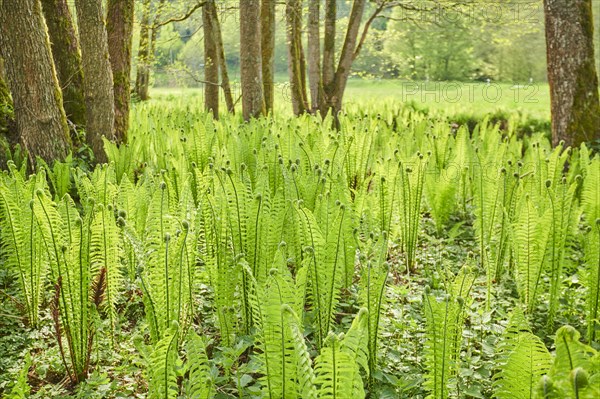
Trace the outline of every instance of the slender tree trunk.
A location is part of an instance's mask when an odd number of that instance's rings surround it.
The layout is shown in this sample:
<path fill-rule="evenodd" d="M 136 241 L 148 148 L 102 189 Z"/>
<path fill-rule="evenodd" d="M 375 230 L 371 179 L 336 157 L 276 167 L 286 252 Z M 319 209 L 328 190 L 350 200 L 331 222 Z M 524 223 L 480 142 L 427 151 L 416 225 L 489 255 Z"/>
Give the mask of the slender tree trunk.
<path fill-rule="evenodd" d="M 114 140 L 114 104 L 113 77 L 109 57 L 107 37 L 102 0 L 76 0 L 75 2 L 78 18 L 84 76 L 84 85 L 87 113 L 86 123 L 87 140 L 94 153 L 97 162 L 104 163 L 107 159 L 102 139 L 103 135 L 110 140 Z"/>
<path fill-rule="evenodd" d="M 352 7 L 345 39 L 343 45 L 337 69 L 335 74 L 333 87 L 331 87 L 331 91 L 327 93 L 327 103 L 330 108 L 336 115 L 341 109 L 343 96 L 350 73 L 352 64 L 355 58 L 355 51 L 362 18 L 364 13 L 366 0 L 355 0 Z"/>
<path fill-rule="evenodd" d="M 148 98 L 150 79 L 150 73 L 154 63 L 156 47 L 156 43 L 160 27 L 159 25 L 165 5 L 165 0 L 160 0 L 155 11 L 155 15 L 150 32 L 150 37 L 148 53 L 148 67 L 145 71 L 146 75 L 147 75 L 144 80 L 145 88 L 144 86 L 143 90 L 146 94 L 146 98 Z"/>
<path fill-rule="evenodd" d="M 322 83 L 325 91 L 331 92 L 333 87 L 335 72 L 335 53 L 336 31 L 337 7 L 337 0 L 326 0 L 325 5 L 325 21 L 324 32 L 323 51 L 322 74 Z"/>
<path fill-rule="evenodd" d="M 294 114 L 297 115 L 303 114 L 309 110 L 308 102 L 306 92 L 306 69 L 304 53 L 302 42 L 302 0 L 287 0 L 286 5 L 287 38 L 288 44 L 288 67 L 290 82 L 290 95 L 293 107 Z"/>
<path fill-rule="evenodd" d="M 206 3 L 205 7 L 209 14 L 214 31 L 214 37 L 217 50 L 219 66 L 221 77 L 221 86 L 223 90 L 225 102 L 229 113 L 235 113 L 235 104 L 233 99 L 228 71 L 224 49 L 221 29 L 216 6 L 214 1 L 210 1 Z"/>
<path fill-rule="evenodd" d="M 145 101 L 149 98 L 148 94 L 149 80 L 149 53 L 150 31 L 150 11 L 151 0 L 144 0 L 142 7 L 143 8 L 142 13 L 139 44 L 138 48 L 136 76 L 135 89 L 134 89 L 137 96 L 140 100 Z"/>
<path fill-rule="evenodd" d="M 598 79 L 594 56 L 593 33 L 592 0 L 544 0 L 547 52 L 548 77 L 551 97 L 552 129 L 553 144 L 557 145 L 562 139 L 569 146 L 577 147 L 583 142 L 588 142 L 600 139 L 600 104 L 598 90 Z"/>
<path fill-rule="evenodd" d="M 135 0 L 108 0 L 107 7 L 107 24 L 108 46 L 113 77 L 114 105 L 115 118 L 114 121 L 115 140 L 120 143 L 126 143 L 129 124 L 130 94 L 130 84 L 133 28 Z"/>
<path fill-rule="evenodd" d="M 262 62 L 262 68 L 263 86 L 265 101 L 266 113 L 273 111 L 274 95 L 274 70 L 275 48 L 275 10 L 276 2 L 272 0 L 262 0 L 260 20 L 261 20 L 261 40 Z"/>
<path fill-rule="evenodd" d="M 8 82 L 11 90 L 18 133 L 20 143 L 29 154 L 31 164 L 38 155 L 49 163 L 66 157 L 71 148 L 66 116 L 62 104 L 62 96 L 52 59 L 50 44 L 39 0 L 2 0 L 0 4 L 0 53 L 6 64 Z"/>
<path fill-rule="evenodd" d="M 63 105 L 68 119 L 78 127 L 84 127 L 86 114 L 81 58 L 78 41 L 75 31 L 71 14 L 66 0 L 42 0 L 41 3 L 50 38 L 53 59 L 57 75 L 63 94 Z"/>
<path fill-rule="evenodd" d="M 321 60 L 320 37 L 320 0 L 310 0 L 309 4 L 308 27 L 308 38 L 307 42 L 308 50 L 308 72 L 312 113 L 319 109 L 319 100 L 322 96 Z"/>
<path fill-rule="evenodd" d="M 205 81 L 204 86 L 205 108 L 207 112 L 211 112 L 216 120 L 219 116 L 219 67 L 218 52 L 215 37 L 215 28 L 209 11 L 205 6 L 202 11 L 203 26 L 204 32 L 204 79 Z"/>
<path fill-rule="evenodd" d="M 247 120 L 264 114 L 265 105 L 264 103 L 262 73 L 261 50 L 260 15 L 260 0 L 240 0 L 239 6 L 240 12 L 240 67 L 241 77 L 243 118 Z"/>

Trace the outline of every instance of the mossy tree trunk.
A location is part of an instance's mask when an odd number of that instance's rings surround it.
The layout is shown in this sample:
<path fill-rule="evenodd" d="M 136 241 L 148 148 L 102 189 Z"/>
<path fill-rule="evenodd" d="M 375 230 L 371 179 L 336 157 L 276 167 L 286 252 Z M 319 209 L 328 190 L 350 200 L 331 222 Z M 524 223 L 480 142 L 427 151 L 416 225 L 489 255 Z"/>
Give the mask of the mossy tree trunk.
<path fill-rule="evenodd" d="M 311 103 L 311 111 L 314 112 L 319 109 L 319 100 L 322 96 L 321 58 L 320 39 L 320 0 L 310 0 L 309 7 L 309 11 L 307 27 L 308 75 Z"/>
<path fill-rule="evenodd" d="M 84 88 L 87 112 L 86 125 L 87 141 L 94 153 L 97 162 L 104 163 L 107 159 L 102 139 L 103 135 L 109 140 L 114 140 L 114 102 L 113 79 L 109 57 L 107 35 L 102 0 L 75 0 L 79 26 L 79 32 L 82 54 L 82 62 L 84 74 Z"/>
<path fill-rule="evenodd" d="M 161 20 L 165 5 L 165 0 L 159 0 L 153 12 L 152 13 L 151 6 L 152 2 L 149 0 L 145 0 L 143 4 L 143 15 L 141 23 L 140 42 L 138 53 L 138 65 L 136 78 L 135 91 L 140 100 L 144 101 L 149 99 L 149 90 L 151 69 L 154 62 L 156 43 L 159 30 L 162 25 Z M 152 14 L 155 17 L 151 18 Z"/>
<path fill-rule="evenodd" d="M 207 1 L 204 7 L 208 13 L 214 30 L 214 37 L 218 55 L 219 66 L 221 78 L 221 86 L 223 90 L 224 97 L 228 112 L 233 113 L 235 112 L 235 104 L 233 98 L 225 55 L 221 29 L 216 6 L 214 1 Z"/>
<path fill-rule="evenodd" d="M 310 110 L 306 90 L 306 63 L 302 41 L 302 0 L 287 0 L 286 5 L 286 15 L 288 54 L 288 70 L 290 81 L 290 97 L 295 115 L 300 115 Z"/>
<path fill-rule="evenodd" d="M 240 66 L 242 97 L 243 120 L 247 120 L 264 115 L 265 106 L 264 102 L 262 72 L 261 32 L 260 17 L 260 0 L 240 0 L 239 4 L 240 14 Z"/>
<path fill-rule="evenodd" d="M 71 149 L 71 145 L 65 112 L 62 103 L 62 95 L 53 63 L 49 39 L 39 0 L 2 0 L 0 4 L 0 53 L 6 64 L 6 72 L 12 97 L 19 141 L 23 147 L 29 154 L 31 164 L 38 156 L 50 163 L 64 158 Z"/>
<path fill-rule="evenodd" d="M 126 143 L 129 124 L 130 94 L 130 84 L 133 28 L 135 3 L 134 0 L 108 0 L 107 5 L 107 25 L 108 47 L 113 77 L 114 105 L 115 118 L 114 121 L 114 132 L 116 141 L 120 143 Z"/>
<path fill-rule="evenodd" d="M 337 0 L 326 0 L 325 5 L 325 16 L 324 29 L 323 48 L 322 73 L 322 85 L 324 90 L 329 92 L 332 90 L 335 73 L 335 54 L 336 32 L 337 8 Z M 326 111 L 326 107 L 322 104 L 324 98 L 319 101 L 322 111 Z"/>
<path fill-rule="evenodd" d="M 275 34 L 276 22 L 275 18 L 276 2 L 271 0 L 262 0 L 261 5 L 260 23 L 261 25 L 261 40 L 263 89 L 265 102 L 265 110 L 267 113 L 273 111 L 274 97 L 275 92 L 274 87 L 274 75 L 275 45 Z"/>
<path fill-rule="evenodd" d="M 219 58 L 217 46 L 215 38 L 215 29 L 210 12 L 205 6 L 202 11 L 203 26 L 204 34 L 204 87 L 205 109 L 208 112 L 212 112 L 214 118 L 217 119 L 219 115 Z M 214 7 L 214 1 L 209 0 L 208 2 L 213 3 Z"/>
<path fill-rule="evenodd" d="M 150 12 L 151 0 L 144 0 L 142 7 L 142 18 L 140 24 L 141 25 L 137 58 L 137 66 L 135 88 L 135 92 L 138 98 L 143 101 L 148 100 L 149 74 L 149 68 L 150 16 Z"/>
<path fill-rule="evenodd" d="M 63 105 L 68 119 L 78 127 L 84 127 L 86 114 L 81 57 L 78 42 L 70 10 L 66 0 L 42 0 L 41 2 L 51 44 L 52 53 L 57 75 L 63 94 Z"/>
<path fill-rule="evenodd" d="M 592 0 L 544 0 L 547 51 L 548 79 L 550 85 L 553 145 L 557 145 L 562 140 L 566 145 L 577 147 L 583 142 L 590 142 L 600 140 L 600 104 L 598 90 L 598 79 L 594 57 Z"/>

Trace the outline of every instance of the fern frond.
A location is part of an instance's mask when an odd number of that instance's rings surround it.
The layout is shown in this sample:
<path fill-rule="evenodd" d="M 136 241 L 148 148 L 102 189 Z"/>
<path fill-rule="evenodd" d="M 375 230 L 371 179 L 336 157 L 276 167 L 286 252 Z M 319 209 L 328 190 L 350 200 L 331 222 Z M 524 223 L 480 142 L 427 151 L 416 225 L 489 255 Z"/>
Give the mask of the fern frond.
<path fill-rule="evenodd" d="M 205 348 L 206 346 L 205 340 L 192 331 L 187 335 L 186 350 L 186 368 L 188 372 L 188 379 L 185 385 L 185 391 L 186 397 L 197 399 L 210 399 L 214 397 L 216 392 L 214 384 L 214 380 Z"/>

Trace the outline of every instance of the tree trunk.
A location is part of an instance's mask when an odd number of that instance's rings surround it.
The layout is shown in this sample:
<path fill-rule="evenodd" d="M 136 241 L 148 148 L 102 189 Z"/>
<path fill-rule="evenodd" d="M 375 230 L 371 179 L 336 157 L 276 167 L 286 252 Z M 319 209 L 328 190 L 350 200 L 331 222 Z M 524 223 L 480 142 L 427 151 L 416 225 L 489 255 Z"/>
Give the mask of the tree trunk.
<path fill-rule="evenodd" d="M 287 0 L 286 5 L 287 38 L 288 44 L 288 67 L 290 82 L 290 95 L 293 107 L 294 114 L 299 115 L 308 111 L 309 107 L 306 92 L 306 69 L 304 53 L 302 42 L 302 0 Z"/>
<path fill-rule="evenodd" d="M 217 50 L 220 73 L 221 73 L 221 86 L 223 90 L 225 102 L 229 113 L 235 113 L 235 105 L 232 94 L 225 55 L 221 29 L 216 7 L 214 1 L 210 1 L 206 3 L 205 8 L 209 13 L 212 25 L 214 29 L 214 37 Z"/>
<path fill-rule="evenodd" d="M 343 45 L 338 66 L 335 75 L 333 85 L 328 93 L 326 93 L 327 98 L 326 102 L 335 115 L 341 110 L 343 96 L 351 69 L 352 64 L 355 58 L 355 51 L 360 27 L 365 8 L 366 0 L 355 0 L 352 7 L 345 39 Z"/>
<path fill-rule="evenodd" d="M 266 113 L 273 111 L 274 97 L 274 70 L 275 48 L 275 10 L 276 2 L 272 0 L 262 0 L 260 20 L 261 20 L 261 35 L 262 69 L 263 85 Z"/>
<path fill-rule="evenodd" d="M 243 117 L 246 120 L 263 115 L 265 107 L 264 101 L 263 90 L 261 52 L 260 11 L 260 0 L 240 0 L 239 6 L 240 12 L 240 66 L 242 93 L 242 99 Z"/>
<path fill-rule="evenodd" d="M 8 81 L 12 95 L 19 139 L 23 147 L 29 154 L 32 165 L 37 155 L 49 163 L 66 157 L 71 148 L 66 116 L 62 104 L 62 95 L 52 60 L 50 44 L 39 0 L 2 0 L 0 4 L 0 52 L 6 63 Z"/>
<path fill-rule="evenodd" d="M 81 58 L 78 41 L 73 23 L 72 17 L 66 0 L 42 0 L 41 2 L 50 38 L 52 54 L 57 75 L 63 94 L 63 106 L 68 119 L 78 127 L 84 127 L 86 114 Z"/>
<path fill-rule="evenodd" d="M 331 91 L 333 86 L 335 73 L 335 53 L 336 31 L 337 7 L 337 0 L 326 0 L 325 7 L 324 45 L 323 48 L 322 79 L 322 83 L 325 91 Z"/>
<path fill-rule="evenodd" d="M 110 140 L 114 140 L 114 102 L 113 79 L 108 50 L 107 34 L 102 4 L 102 0 L 75 0 L 78 19 L 84 76 L 84 85 L 87 113 L 86 124 L 87 140 L 94 153 L 97 162 L 104 163 L 107 159 L 102 139 L 103 135 Z"/>
<path fill-rule="evenodd" d="M 215 28 L 209 11 L 205 6 L 202 11 L 203 26 L 204 32 L 204 79 L 205 81 L 204 86 L 205 108 L 206 112 L 212 112 L 214 118 L 218 120 L 219 112 L 219 64 L 217 47 L 215 39 Z M 209 1 L 214 7 L 214 1 Z"/>
<path fill-rule="evenodd" d="M 107 24 L 108 48 L 113 77 L 114 105 L 115 118 L 114 121 L 114 130 L 115 138 L 118 143 L 126 143 L 129 123 L 130 95 L 131 58 L 132 54 L 132 41 L 135 0 L 108 0 L 107 7 Z"/>
<path fill-rule="evenodd" d="M 311 110 L 314 112 L 319 109 L 319 100 L 322 96 L 321 61 L 320 38 L 320 0 L 310 0 L 309 6 L 308 25 L 308 38 L 307 42 L 308 48 L 308 72 L 311 102 Z"/>
<path fill-rule="evenodd" d="M 149 52 L 150 30 L 150 8 L 151 0 L 144 0 L 142 7 L 142 14 L 139 45 L 138 48 L 137 63 L 136 80 L 134 89 L 137 96 L 140 100 L 145 101 L 149 98 L 148 94 L 149 82 Z"/>
<path fill-rule="evenodd" d="M 569 146 L 577 147 L 583 142 L 588 142 L 600 139 L 600 104 L 598 92 L 598 78 L 595 66 L 593 36 L 592 0 L 544 0 L 547 52 L 548 77 L 551 97 L 552 129 L 553 144 L 557 145 L 562 139 Z"/>

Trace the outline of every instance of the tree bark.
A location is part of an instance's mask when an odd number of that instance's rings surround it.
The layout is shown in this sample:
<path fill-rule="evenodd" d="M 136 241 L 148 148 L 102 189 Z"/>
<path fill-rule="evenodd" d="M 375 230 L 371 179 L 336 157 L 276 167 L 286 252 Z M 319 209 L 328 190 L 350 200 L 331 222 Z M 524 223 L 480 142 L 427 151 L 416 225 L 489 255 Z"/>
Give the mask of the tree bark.
<path fill-rule="evenodd" d="M 322 83 L 325 91 L 330 91 L 332 90 L 335 73 L 335 53 L 336 31 L 337 7 L 337 0 L 326 0 L 325 7 L 324 46 L 323 44 Z"/>
<path fill-rule="evenodd" d="M 229 113 L 235 113 L 235 105 L 232 94 L 224 49 L 221 29 L 216 7 L 214 1 L 210 1 L 206 3 L 205 7 L 209 14 L 214 31 L 214 38 L 217 49 L 219 66 L 221 77 L 221 86 L 223 90 L 225 102 Z"/>
<path fill-rule="evenodd" d="M 276 2 L 272 0 L 262 0 L 261 5 L 261 13 L 260 17 L 261 25 L 261 34 L 262 68 L 263 86 L 265 102 L 265 109 L 267 113 L 273 111 L 274 97 L 274 70 L 275 48 L 275 10 Z"/>
<path fill-rule="evenodd" d="M 351 69 L 352 64 L 355 58 L 355 51 L 361 23 L 365 8 L 366 0 L 354 0 L 343 45 L 337 69 L 335 73 L 334 81 L 333 85 L 327 95 L 327 104 L 336 115 L 341 109 L 343 96 Z"/>
<path fill-rule="evenodd" d="M 240 66 L 242 93 L 242 107 L 244 120 L 246 120 L 263 115 L 265 107 L 264 101 L 263 90 L 261 51 L 260 12 L 260 0 L 240 0 L 239 6 L 240 12 Z"/>
<path fill-rule="evenodd" d="M 140 100 L 145 101 L 149 98 L 148 92 L 149 84 L 149 52 L 150 30 L 150 8 L 151 0 L 144 0 L 142 7 L 142 18 L 140 24 L 140 36 L 138 49 L 137 62 L 136 80 L 134 89 L 137 96 Z"/>
<path fill-rule="evenodd" d="M 320 0 L 310 0 L 309 6 L 307 47 L 308 53 L 308 73 L 311 102 L 311 110 L 314 112 L 319 109 L 319 100 L 322 96 L 321 62 L 320 35 Z"/>
<path fill-rule="evenodd" d="M 598 79 L 594 57 L 592 0 L 544 0 L 547 51 L 548 79 L 550 85 L 553 145 L 557 145 L 562 140 L 569 146 L 577 147 L 583 142 L 588 142 L 600 139 L 600 103 L 598 91 Z"/>
<path fill-rule="evenodd" d="M 302 44 L 302 0 L 287 0 L 286 5 L 287 38 L 288 44 L 288 69 L 290 81 L 290 97 L 292 102 L 294 114 L 301 115 L 309 110 L 308 101 L 306 93 L 306 68 L 304 52 Z"/>
<path fill-rule="evenodd" d="M 129 124 L 130 94 L 130 84 L 133 28 L 135 0 L 108 0 L 107 5 L 107 25 L 108 47 L 113 78 L 114 104 L 114 132 L 116 141 L 120 143 L 126 143 Z"/>
<path fill-rule="evenodd" d="M 37 155 L 49 163 L 66 157 L 71 148 L 66 116 L 62 104 L 62 96 L 52 59 L 50 44 L 39 0 L 2 0 L 0 4 L 0 52 L 6 63 L 8 82 L 11 90 L 19 140 L 23 147 L 29 153 L 31 165 Z"/>
<path fill-rule="evenodd" d="M 96 162 L 103 163 L 107 161 L 102 139 L 103 135 L 110 140 L 114 140 L 114 104 L 113 77 L 109 57 L 107 35 L 102 4 L 102 0 L 75 0 L 78 19 L 84 76 L 84 89 L 87 109 L 86 126 L 87 140 L 96 158 Z"/>
<path fill-rule="evenodd" d="M 52 54 L 57 75 L 63 94 L 63 106 L 68 119 L 78 127 L 84 127 L 86 114 L 85 99 L 83 89 L 83 79 L 81 59 L 78 42 L 71 14 L 66 0 L 42 0 L 41 3 L 50 38 Z"/>
<path fill-rule="evenodd" d="M 205 81 L 204 86 L 205 108 L 206 112 L 212 112 L 214 118 L 218 120 L 219 114 L 219 67 L 218 52 L 215 37 L 215 28 L 209 11 L 205 5 L 202 11 L 203 26 L 204 32 L 204 79 Z M 209 3 L 213 3 L 214 7 L 214 2 L 209 0 Z"/>

